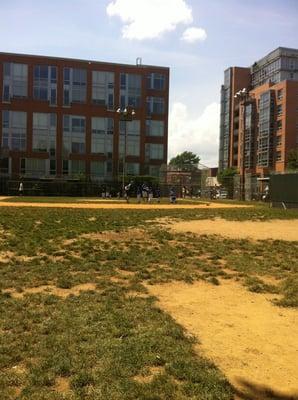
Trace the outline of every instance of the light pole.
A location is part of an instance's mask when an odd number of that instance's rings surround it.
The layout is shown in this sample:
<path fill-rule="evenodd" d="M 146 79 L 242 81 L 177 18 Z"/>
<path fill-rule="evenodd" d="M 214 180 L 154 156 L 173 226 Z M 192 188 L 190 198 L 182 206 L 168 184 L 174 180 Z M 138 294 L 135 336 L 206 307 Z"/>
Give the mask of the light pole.
<path fill-rule="evenodd" d="M 241 194 L 242 200 L 245 200 L 245 103 L 248 98 L 248 93 L 246 88 L 244 88 L 240 90 L 234 95 L 234 98 L 239 99 L 240 103 L 243 107 L 243 111 L 242 118 L 243 122 L 242 133 L 242 160 L 241 164 L 242 168 L 241 175 Z M 240 114 L 239 116 L 239 131 L 240 125 Z"/>
<path fill-rule="evenodd" d="M 136 114 L 134 109 L 130 107 L 126 106 L 123 110 L 119 106 L 116 111 L 119 115 L 120 117 L 120 121 L 124 121 L 125 122 L 124 143 L 123 156 L 122 177 L 122 195 L 124 195 L 125 181 L 126 163 L 127 143 L 127 123 L 133 120 L 133 119 L 135 115 Z"/>

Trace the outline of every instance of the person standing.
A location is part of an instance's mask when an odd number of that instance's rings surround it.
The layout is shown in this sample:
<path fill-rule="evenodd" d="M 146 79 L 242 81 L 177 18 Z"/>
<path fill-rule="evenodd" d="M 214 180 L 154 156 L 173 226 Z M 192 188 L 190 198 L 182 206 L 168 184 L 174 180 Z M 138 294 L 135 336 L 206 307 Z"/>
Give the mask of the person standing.
<path fill-rule="evenodd" d="M 148 201 L 150 204 L 153 200 L 153 190 L 150 186 L 148 193 Z"/>
<path fill-rule="evenodd" d="M 160 203 L 160 200 L 161 194 L 159 186 L 156 190 L 156 193 L 157 203 Z"/>
<path fill-rule="evenodd" d="M 147 185 L 147 184 L 144 183 L 142 186 L 142 194 L 143 200 L 144 202 L 148 202 L 148 193 L 149 189 Z"/>
<path fill-rule="evenodd" d="M 127 203 L 129 203 L 129 192 L 132 185 L 132 182 L 129 183 L 129 184 L 124 187 L 124 196 L 126 200 Z"/>
<path fill-rule="evenodd" d="M 140 204 L 141 202 L 142 193 L 142 189 L 140 185 L 137 187 L 137 203 Z"/>
<path fill-rule="evenodd" d="M 20 182 L 19 187 L 18 191 L 19 189 L 19 196 L 23 196 L 24 186 L 23 188 L 23 184 L 24 183 Z"/>
<path fill-rule="evenodd" d="M 176 202 L 176 195 L 174 187 L 171 187 L 170 192 L 170 202 L 171 204 L 175 204 Z"/>

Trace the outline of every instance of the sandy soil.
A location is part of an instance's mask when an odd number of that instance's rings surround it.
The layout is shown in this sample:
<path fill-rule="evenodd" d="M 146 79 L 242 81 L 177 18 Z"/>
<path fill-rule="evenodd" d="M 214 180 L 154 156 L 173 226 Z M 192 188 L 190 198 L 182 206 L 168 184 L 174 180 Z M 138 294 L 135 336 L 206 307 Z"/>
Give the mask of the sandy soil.
<path fill-rule="evenodd" d="M 198 282 L 192 285 L 181 283 L 174 283 L 152 286 L 147 286 L 150 293 L 158 297 L 160 306 L 174 317 L 176 321 L 185 327 L 189 333 L 197 337 L 200 343 L 195 346 L 197 351 L 203 353 L 217 365 L 226 375 L 232 384 L 241 392 L 247 395 L 252 393 L 250 385 L 255 388 L 253 392 L 255 397 L 236 397 L 250 399 L 259 399 L 268 398 L 254 393 L 263 385 L 280 393 L 298 396 L 298 332 L 297 328 L 298 314 L 297 310 L 276 307 L 269 301 L 273 295 L 265 294 L 258 294 L 250 292 L 235 282 L 231 281 L 218 286 L 213 286 L 205 282 Z M 249 384 L 242 384 L 241 379 L 246 380 Z"/>
<path fill-rule="evenodd" d="M 274 239 L 279 240 L 298 241 L 298 219 L 294 220 L 282 220 L 260 221 L 230 221 L 218 218 L 214 220 L 199 220 L 179 222 L 174 222 L 169 225 L 171 229 L 177 232 L 192 232 L 200 235 L 207 234 L 214 234 L 226 237 L 238 239 L 248 238 L 258 240 Z"/>
<path fill-rule="evenodd" d="M 88 209 L 151 209 L 194 209 L 198 208 L 199 209 L 210 208 L 214 209 L 229 208 L 246 208 L 251 206 L 244 205 L 240 205 L 213 203 L 208 204 L 202 203 L 196 205 L 182 204 L 139 204 L 115 203 L 111 204 L 107 203 L 94 203 L 90 204 L 78 203 L 39 203 L 17 202 L 14 203 L 10 202 L 0 202 L 0 207 L 31 207 L 54 208 L 65 208 Z"/>
<path fill-rule="evenodd" d="M 90 283 L 83 284 L 77 285 L 71 288 L 67 289 L 59 288 L 55 286 L 51 285 L 44 285 L 36 287 L 24 289 L 21 293 L 12 288 L 3 290 L 4 293 L 10 293 L 11 296 L 18 299 L 23 298 L 25 294 L 47 293 L 55 295 L 59 297 L 65 298 L 71 295 L 80 295 L 80 293 L 85 291 L 96 290 L 96 284 Z"/>

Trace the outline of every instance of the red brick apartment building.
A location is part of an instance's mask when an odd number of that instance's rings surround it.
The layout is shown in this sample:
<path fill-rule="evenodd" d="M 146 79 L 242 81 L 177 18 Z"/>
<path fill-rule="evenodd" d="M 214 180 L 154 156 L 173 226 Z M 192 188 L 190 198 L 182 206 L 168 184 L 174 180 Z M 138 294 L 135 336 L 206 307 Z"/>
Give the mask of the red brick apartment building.
<path fill-rule="evenodd" d="M 129 65 L 83 60 L 16 54 L 0 53 L 0 92 L 2 96 L 0 104 L 0 173 L 11 177 L 48 178 L 62 178 L 69 179 L 75 176 L 82 175 L 98 181 L 114 179 L 123 172 L 123 159 L 125 158 L 125 170 L 128 175 L 158 175 L 160 166 L 167 162 L 168 120 L 169 68 L 143 65 Z M 122 110 L 128 106 L 135 110 L 135 115 L 132 121 L 124 122 L 116 111 L 119 106 Z"/>
<path fill-rule="evenodd" d="M 220 144 L 219 155 L 219 169 L 222 170 L 228 167 L 237 167 L 241 173 L 251 173 L 261 177 L 267 176 L 271 172 L 284 172 L 286 169 L 288 152 L 298 146 L 298 49 L 278 48 L 259 61 L 254 63 L 251 68 L 230 67 L 225 72 L 225 77 L 221 92 Z"/>

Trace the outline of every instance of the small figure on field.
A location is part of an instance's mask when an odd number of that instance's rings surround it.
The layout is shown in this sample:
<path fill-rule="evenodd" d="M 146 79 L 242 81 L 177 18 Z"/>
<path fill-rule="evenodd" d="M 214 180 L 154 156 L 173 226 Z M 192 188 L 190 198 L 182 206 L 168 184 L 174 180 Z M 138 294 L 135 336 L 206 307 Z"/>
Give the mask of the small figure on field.
<path fill-rule="evenodd" d="M 144 183 L 142 186 L 142 197 L 144 202 L 148 202 L 148 194 L 149 190 L 148 186 Z"/>
<path fill-rule="evenodd" d="M 156 192 L 157 203 L 160 203 L 160 199 L 161 195 L 160 188 L 158 188 L 157 187 Z"/>
<path fill-rule="evenodd" d="M 175 204 L 176 202 L 176 193 L 174 187 L 171 187 L 170 192 L 170 202 L 171 204 Z"/>
<path fill-rule="evenodd" d="M 142 193 L 142 189 L 141 186 L 138 186 L 137 189 L 137 201 L 139 205 L 141 202 Z"/>
<path fill-rule="evenodd" d="M 129 191 L 132 185 L 132 182 L 129 183 L 129 184 L 124 187 L 124 199 L 125 197 L 127 204 L 129 201 Z"/>
<path fill-rule="evenodd" d="M 149 188 L 148 195 L 148 201 L 150 204 L 153 200 L 153 189 L 151 188 Z"/>
<path fill-rule="evenodd" d="M 19 195 L 22 196 L 23 196 L 24 186 L 23 188 L 23 184 L 24 183 L 20 182 L 19 187 L 18 191 L 19 189 Z"/>

